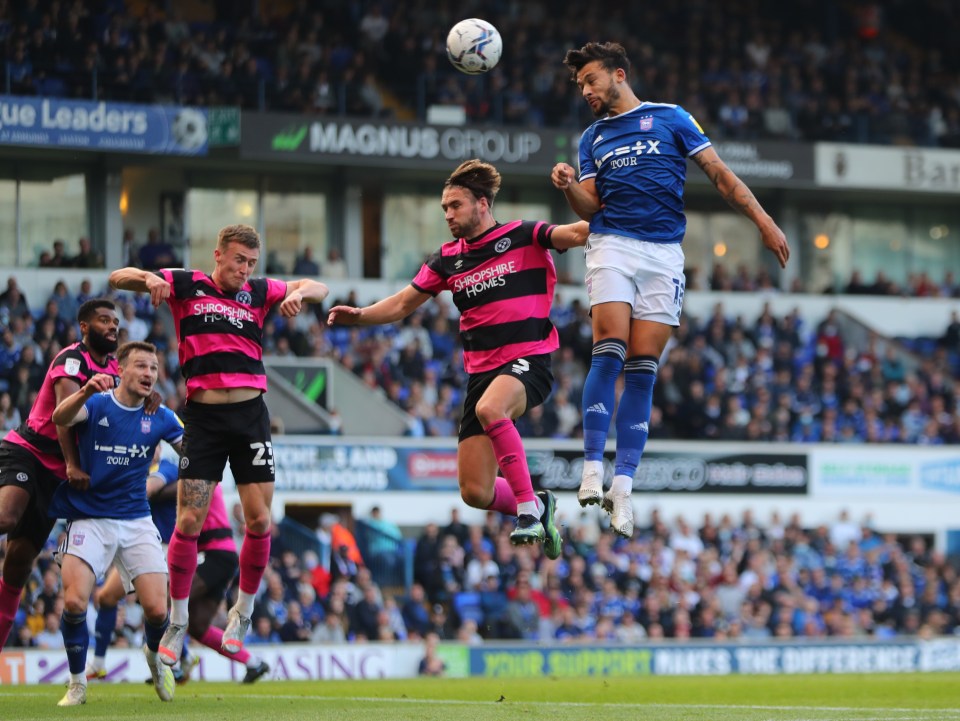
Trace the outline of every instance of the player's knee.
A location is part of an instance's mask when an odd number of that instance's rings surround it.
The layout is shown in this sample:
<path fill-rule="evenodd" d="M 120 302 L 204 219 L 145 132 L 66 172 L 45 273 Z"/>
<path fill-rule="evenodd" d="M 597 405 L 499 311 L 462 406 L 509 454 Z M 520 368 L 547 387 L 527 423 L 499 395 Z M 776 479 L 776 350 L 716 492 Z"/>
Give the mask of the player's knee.
<path fill-rule="evenodd" d="M 487 508 L 492 500 L 492 492 L 482 484 L 461 480 L 460 484 L 461 498 L 468 506 L 481 509 Z"/>
<path fill-rule="evenodd" d="M 69 589 L 64 591 L 64 609 L 66 613 L 75 614 L 82 614 L 87 611 L 89 599 L 81 597 L 83 596 Z"/>
<path fill-rule="evenodd" d="M 183 508 L 179 513 L 176 524 L 177 529 L 182 533 L 188 535 L 198 535 L 202 529 L 203 519 L 195 509 L 187 508 Z"/>
<path fill-rule="evenodd" d="M 147 621 L 155 626 L 163 623 L 167 616 L 167 606 L 165 600 L 161 601 L 153 601 L 145 605 L 141 604 L 143 607 L 144 615 Z"/>
<path fill-rule="evenodd" d="M 22 514 L 22 509 L 15 506 L 5 507 L 0 503 L 0 535 L 6 534 L 12 532 L 16 527 Z"/>
<path fill-rule="evenodd" d="M 478 419 L 484 429 L 497 422 L 508 418 L 506 410 L 500 403 L 481 398 L 478 402 L 475 411 Z"/>
<path fill-rule="evenodd" d="M 271 527 L 271 518 L 269 512 L 268 512 L 261 516 L 248 517 L 246 521 L 246 529 L 251 533 L 258 535 L 262 535 L 268 533 Z"/>

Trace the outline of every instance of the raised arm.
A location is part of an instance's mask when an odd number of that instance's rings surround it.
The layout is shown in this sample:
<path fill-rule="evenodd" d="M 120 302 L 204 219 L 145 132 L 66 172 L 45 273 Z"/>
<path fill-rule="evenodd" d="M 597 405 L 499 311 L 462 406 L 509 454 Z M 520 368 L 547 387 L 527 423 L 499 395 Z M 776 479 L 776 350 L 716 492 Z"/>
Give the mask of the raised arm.
<path fill-rule="evenodd" d="M 589 224 L 585 221 L 579 221 L 575 223 L 566 225 L 559 225 L 555 227 L 550 238 L 554 248 L 558 250 L 563 250 L 571 248 L 584 246 L 589 235 Z"/>
<path fill-rule="evenodd" d="M 65 461 L 67 480 L 73 483 L 83 484 L 84 480 L 89 481 L 89 477 L 81 468 L 75 433 L 70 427 L 57 425 L 56 430 L 57 436 Z M 55 399 L 57 405 L 80 389 L 80 385 L 68 377 L 61 377 L 55 381 L 54 387 Z"/>
<path fill-rule="evenodd" d="M 113 375 L 97 373 L 85 385 L 59 402 L 52 413 L 51 418 L 54 423 L 59 426 L 70 426 L 83 421 L 87 416 L 84 405 L 89 398 L 98 393 L 113 389 L 115 384 Z"/>
<path fill-rule="evenodd" d="M 324 283 L 309 279 L 287 281 L 287 293 L 279 308 L 280 313 L 285 317 L 291 317 L 296 315 L 300 312 L 303 303 L 320 303 L 329 295 L 329 289 Z"/>
<path fill-rule="evenodd" d="M 600 208 L 600 200 L 596 188 L 595 179 L 591 177 L 580 183 L 576 178 L 576 172 L 568 163 L 557 163 L 551 171 L 551 180 L 554 186 L 563 192 L 569 205 L 576 215 L 588 222 Z"/>
<path fill-rule="evenodd" d="M 150 293 L 152 305 L 156 307 L 165 301 L 170 295 L 170 284 L 164 279 L 152 272 L 132 267 L 127 267 L 113 271 L 109 277 L 109 284 L 113 289 Z"/>
<path fill-rule="evenodd" d="M 692 157 L 695 163 L 700 167 L 730 206 L 748 218 L 758 227 L 763 245 L 777 257 L 781 267 L 785 267 L 790 255 L 790 251 L 785 235 L 772 218 L 762 207 L 745 183 L 721 160 L 713 147 L 708 147 Z"/>
<path fill-rule="evenodd" d="M 328 318 L 328 325 L 340 324 L 345 325 L 378 325 L 392 323 L 402 319 L 408 316 L 432 296 L 419 291 L 410 284 L 397 293 L 372 305 L 362 308 L 358 308 L 347 306 L 338 306 L 331 308 Z"/>

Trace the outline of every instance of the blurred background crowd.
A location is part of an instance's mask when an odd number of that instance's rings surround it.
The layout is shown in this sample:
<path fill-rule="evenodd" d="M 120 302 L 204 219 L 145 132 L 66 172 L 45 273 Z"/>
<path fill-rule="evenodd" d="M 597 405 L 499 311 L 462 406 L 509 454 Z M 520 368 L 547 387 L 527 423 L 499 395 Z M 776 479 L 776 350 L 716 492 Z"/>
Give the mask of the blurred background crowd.
<path fill-rule="evenodd" d="M 366 519 L 325 513 L 313 531 L 287 519 L 275 525 L 271 563 L 260 590 L 247 644 L 269 643 L 452 640 L 478 644 L 482 639 L 518 639 L 554 643 L 638 643 L 657 639 L 880 638 L 914 635 L 924 638 L 954 633 L 960 628 L 960 584 L 955 567 L 929 548 L 929 538 L 877 533 L 868 517 L 856 521 L 843 510 L 832 523 L 809 528 L 797 514 L 785 519 L 775 512 L 764 523 L 745 510 L 741 518 L 663 519 L 656 509 L 642 508 L 638 530 L 629 541 L 614 536 L 594 509 L 561 519 L 565 540 L 563 557 L 548 561 L 537 547 L 513 547 L 508 540 L 513 521 L 491 511 L 482 525 L 465 525 L 454 508 L 447 523 L 402 530 L 375 506 Z M 62 593 L 52 554 L 56 536 L 39 560 L 10 641 L 12 646 L 59 648 Z M 136 602 L 128 599 L 118 615 L 116 645 L 136 647 L 142 643 L 142 614 Z"/>
<path fill-rule="evenodd" d="M 795 0 L 766 13 L 763 0 L 683 0 L 669 5 L 601 2 L 558 6 L 545 0 L 446 3 L 330 0 L 269 3 L 252 19 L 245 4 L 222 1 L 203 4 L 189 21 L 176 12 L 164 13 L 155 3 L 114 0 L 5 0 L 0 3 L 0 40 L 5 48 L 4 79 L 6 93 L 189 105 L 227 105 L 301 113 L 423 119 L 429 105 L 461 105 L 472 122 L 581 127 L 591 119 L 561 63 L 565 51 L 591 40 L 615 38 L 623 42 L 634 63 L 634 84 L 641 98 L 683 104 L 718 139 L 796 139 L 960 147 L 960 57 L 953 41 L 960 30 L 960 6 L 940 0 Z M 487 76 L 469 78 L 455 72 L 445 58 L 445 30 L 464 17 L 480 16 L 497 26 L 504 40 L 503 62 Z"/>
<path fill-rule="evenodd" d="M 960 419 L 955 378 L 960 376 L 960 320 L 956 315 L 938 338 L 887 338 L 871 332 L 865 343 L 848 343 L 836 311 L 823 318 L 805 318 L 798 309 L 777 317 L 764 305 L 756 319 L 730 316 L 719 303 L 708 317 L 685 314 L 663 357 L 655 391 L 653 418 L 658 438 L 818 442 L 942 444 L 960 442 Z M 327 327 L 324 306 L 313 306 L 290 322 L 273 313 L 264 325 L 264 346 L 267 356 L 333 358 L 406 412 L 410 436 L 455 437 L 466 379 L 454 308 L 440 297 L 400 324 L 373 328 Z M 84 280 L 75 289 L 58 280 L 46 299 L 27 300 L 12 276 L 0 298 L 0 417 L 4 429 L 14 428 L 28 413 L 50 361 L 61 348 L 79 339 L 75 313 L 80 303 L 105 291 Z M 590 359 L 592 336 L 586 307 L 578 299 L 555 305 L 553 317 L 562 345 L 553 360 L 554 392 L 546 404 L 532 410 L 518 422 L 525 438 L 576 438 L 581 431 L 581 393 Z M 185 399 L 171 318 L 165 309 L 157 313 L 145 295 L 106 293 L 119 303 L 121 340 L 145 340 L 156 345 L 164 357 L 158 388 L 171 408 L 180 409 Z M 374 301 L 349 294 L 330 303 L 360 305 Z"/>

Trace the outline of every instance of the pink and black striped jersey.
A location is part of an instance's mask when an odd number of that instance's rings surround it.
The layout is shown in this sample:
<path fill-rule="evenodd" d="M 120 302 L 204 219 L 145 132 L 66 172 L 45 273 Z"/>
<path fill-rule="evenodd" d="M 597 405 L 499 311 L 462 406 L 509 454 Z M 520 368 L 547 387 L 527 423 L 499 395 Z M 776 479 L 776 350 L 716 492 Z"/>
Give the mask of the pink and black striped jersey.
<path fill-rule="evenodd" d="M 19 427 L 6 435 L 5 440 L 24 447 L 36 456 L 46 468 L 59 478 L 66 478 L 65 462 L 57 436 L 56 428 L 51 419 L 52 413 L 57 405 L 55 387 L 57 381 L 62 378 L 72 380 L 82 387 L 96 373 L 106 373 L 114 376 L 115 380 L 119 377 L 117 359 L 112 355 L 108 355 L 103 366 L 96 363 L 83 343 L 79 342 L 62 349 L 51 363 L 28 417 Z"/>
<path fill-rule="evenodd" d="M 523 356 L 550 353 L 558 348 L 558 335 L 549 318 L 556 281 L 556 271 L 550 251 L 553 247 L 551 237 L 556 226 L 540 221 L 518 221 L 498 224 L 476 238 L 456 240 L 446 243 L 428 259 L 411 283 L 420 292 L 435 295 L 444 290 L 451 290 L 455 304 L 461 313 L 460 325 L 465 370 L 469 373 L 486 372 Z"/>
<path fill-rule="evenodd" d="M 249 387 L 266 392 L 267 384 L 263 362 L 262 332 L 265 318 L 272 306 L 284 299 L 287 288 L 284 282 L 267 278 L 252 278 L 236 293 L 227 293 L 218 288 L 210 276 L 200 271 L 164 269 L 156 274 L 171 284 L 171 292 L 167 302 L 172 312 L 179 344 L 179 360 L 186 383 L 188 399 L 196 390 Z"/>

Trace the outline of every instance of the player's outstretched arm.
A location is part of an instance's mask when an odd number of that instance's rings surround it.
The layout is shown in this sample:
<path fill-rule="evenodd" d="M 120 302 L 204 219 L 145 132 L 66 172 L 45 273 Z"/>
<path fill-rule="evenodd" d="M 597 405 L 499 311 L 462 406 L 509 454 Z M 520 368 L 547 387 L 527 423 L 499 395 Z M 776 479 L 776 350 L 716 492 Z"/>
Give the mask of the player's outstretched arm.
<path fill-rule="evenodd" d="M 114 376 L 107 374 L 96 374 L 80 389 L 68 396 L 57 405 L 52 414 L 51 418 L 56 425 L 63 426 L 69 426 L 83 421 L 86 417 L 84 406 L 87 400 L 95 394 L 114 389 Z"/>
<path fill-rule="evenodd" d="M 575 223 L 566 225 L 559 225 L 554 229 L 550 239 L 555 249 L 560 250 L 584 246 L 589 236 L 589 224 L 585 221 L 579 221 Z"/>
<path fill-rule="evenodd" d="M 109 284 L 113 289 L 150 293 L 153 306 L 157 307 L 170 296 L 170 284 L 164 279 L 152 272 L 132 267 L 127 267 L 113 271 L 109 277 Z"/>
<path fill-rule="evenodd" d="M 328 317 L 328 325 L 378 325 L 392 323 L 402 319 L 408 316 L 432 296 L 419 291 L 411 285 L 397 293 L 372 305 L 362 308 L 358 308 L 347 306 L 338 306 L 331 308 Z"/>
<path fill-rule="evenodd" d="M 329 295 L 329 289 L 324 283 L 309 279 L 301 279 L 287 282 L 287 295 L 280 304 L 279 311 L 285 317 L 291 317 L 296 315 L 300 312 L 303 303 L 320 303 Z"/>
<path fill-rule="evenodd" d="M 714 148 L 708 147 L 695 155 L 693 159 L 707 176 L 730 206 L 754 222 L 760 232 L 763 245 L 776 256 L 781 266 L 785 267 L 790 255 L 789 247 L 785 235 L 772 218 L 762 207 L 748 187 L 719 157 Z"/>
<path fill-rule="evenodd" d="M 592 177 L 580 183 L 576 178 L 576 172 L 568 163 L 557 163 L 551 171 L 551 181 L 555 187 L 563 192 L 572 210 L 583 220 L 589 221 L 600 208 L 600 200 L 596 190 L 595 181 Z"/>

